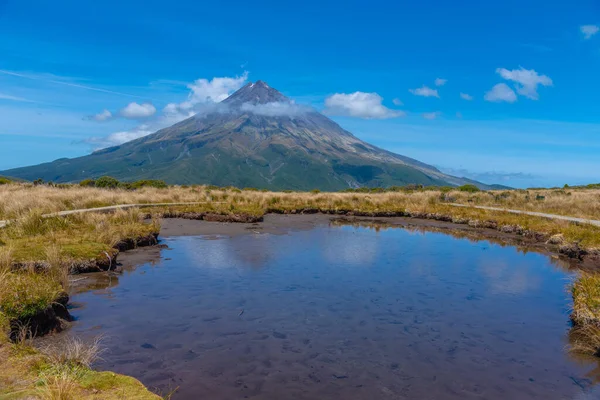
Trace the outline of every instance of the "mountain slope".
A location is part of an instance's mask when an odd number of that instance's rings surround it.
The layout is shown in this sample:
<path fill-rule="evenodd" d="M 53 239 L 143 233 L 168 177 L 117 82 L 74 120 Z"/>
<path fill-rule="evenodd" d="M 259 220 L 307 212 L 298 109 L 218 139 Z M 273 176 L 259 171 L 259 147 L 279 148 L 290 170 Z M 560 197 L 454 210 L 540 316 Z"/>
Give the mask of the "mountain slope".
<path fill-rule="evenodd" d="M 299 106 L 262 81 L 247 84 L 218 105 L 212 112 L 194 116 L 155 133 L 121 145 L 97 151 L 87 156 L 71 159 L 60 159 L 50 163 L 4 171 L 2 174 L 30 180 L 41 178 L 48 181 L 68 182 L 108 175 L 124 180 L 151 179 L 163 179 L 169 183 L 186 184 L 199 183 L 229 186 L 305 190 L 317 188 L 323 190 L 338 190 L 351 187 L 404 185 L 412 183 L 428 185 L 463 185 L 467 180 L 446 175 L 433 167 L 413 159 L 385 151 L 360 140 L 328 118 L 314 110 Z"/>

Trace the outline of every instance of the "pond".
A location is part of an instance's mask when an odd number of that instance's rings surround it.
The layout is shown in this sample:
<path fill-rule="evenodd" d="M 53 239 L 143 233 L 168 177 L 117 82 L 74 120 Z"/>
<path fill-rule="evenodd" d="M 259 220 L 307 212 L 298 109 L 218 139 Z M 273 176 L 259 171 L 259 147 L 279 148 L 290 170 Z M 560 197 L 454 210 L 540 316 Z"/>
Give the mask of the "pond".
<path fill-rule="evenodd" d="M 164 394 L 178 387 L 174 399 L 527 399 L 600 399 L 596 386 L 599 365 L 592 359 L 575 359 L 567 352 L 570 302 L 567 287 L 571 272 L 549 256 L 483 240 L 475 241 L 425 229 L 387 228 L 338 224 L 317 218 L 313 224 L 265 233 L 258 224 L 239 234 L 228 234 L 221 224 L 214 224 L 215 235 L 165 236 L 161 241 L 169 248 L 137 250 L 122 262 L 140 263 L 138 267 L 100 284 L 105 287 L 73 295 L 73 315 L 78 319 L 68 334 L 87 336 L 103 335 L 107 351 L 95 367 L 134 376 Z"/>

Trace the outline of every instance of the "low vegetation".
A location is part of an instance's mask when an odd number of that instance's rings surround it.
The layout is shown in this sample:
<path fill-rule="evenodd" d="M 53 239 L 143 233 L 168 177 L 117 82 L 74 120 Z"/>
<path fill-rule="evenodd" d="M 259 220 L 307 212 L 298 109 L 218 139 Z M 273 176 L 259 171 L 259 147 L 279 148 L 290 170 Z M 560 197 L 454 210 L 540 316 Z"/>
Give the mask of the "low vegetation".
<path fill-rule="evenodd" d="M 67 340 L 60 348 L 35 349 L 29 340 L 25 339 L 13 343 L 0 338 L 0 399 L 76 400 L 82 399 L 97 400 L 127 399 L 148 400 L 161 398 L 147 390 L 140 382 L 133 378 L 109 372 L 94 371 L 90 367 L 102 351 L 99 342 L 85 343 L 78 339 Z"/>
<path fill-rule="evenodd" d="M 571 314 L 571 318 L 574 326 L 571 336 L 572 349 L 577 352 L 600 356 L 600 273 L 582 273 L 578 279 L 574 281 L 571 288 L 573 299 L 573 310 Z"/>
<path fill-rule="evenodd" d="M 63 217 L 43 218 L 39 212 L 33 211 L 16 220 L 0 231 L 0 320 L 2 324 L 0 335 L 0 398 L 77 399 L 104 399 L 125 398 L 148 399 L 158 398 L 135 379 L 107 372 L 95 372 L 90 367 L 99 351 L 99 344 L 86 345 L 74 338 L 62 347 L 41 352 L 33 348 L 28 342 L 28 338 L 60 327 L 63 322 L 60 318 L 68 314 L 64 306 L 69 284 L 69 276 L 81 267 L 97 269 L 99 264 L 106 263 L 110 266 L 117 252 L 115 246 L 125 242 L 135 244 L 138 239 L 157 234 L 159 227 L 155 221 L 144 221 L 145 216 L 136 209 L 108 214 L 80 214 Z"/>

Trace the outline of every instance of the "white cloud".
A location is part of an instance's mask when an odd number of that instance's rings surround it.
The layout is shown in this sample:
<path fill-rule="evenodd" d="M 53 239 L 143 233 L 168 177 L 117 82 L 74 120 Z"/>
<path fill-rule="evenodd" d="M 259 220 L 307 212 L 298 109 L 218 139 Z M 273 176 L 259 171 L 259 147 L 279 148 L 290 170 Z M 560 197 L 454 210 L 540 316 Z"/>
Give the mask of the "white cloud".
<path fill-rule="evenodd" d="M 441 112 L 437 111 L 435 112 L 423 113 L 422 116 L 425 119 L 429 120 L 433 120 L 437 118 L 439 116 L 441 116 Z"/>
<path fill-rule="evenodd" d="M 586 40 L 589 39 L 600 31 L 600 27 L 597 25 L 584 25 L 580 27 L 580 30 Z"/>
<path fill-rule="evenodd" d="M 257 115 L 275 117 L 280 117 L 285 116 L 290 117 L 294 117 L 309 111 L 311 110 L 307 107 L 297 105 L 293 102 L 271 102 L 269 103 L 261 104 L 243 103 L 240 110 L 252 113 Z"/>
<path fill-rule="evenodd" d="M 463 100 L 471 101 L 473 100 L 473 96 L 469 95 L 470 94 L 462 93 L 461 91 L 460 96 Z"/>
<path fill-rule="evenodd" d="M 147 118 L 153 116 L 156 112 L 156 108 L 152 104 L 148 103 L 139 104 L 135 102 L 131 102 L 125 107 L 119 111 L 119 115 L 125 118 L 132 119 L 136 119 Z"/>
<path fill-rule="evenodd" d="M 146 124 L 143 124 L 139 126 L 127 131 L 116 132 L 109 135 L 105 137 L 95 137 L 89 138 L 86 142 L 96 146 L 96 149 L 99 149 L 119 145 L 123 143 L 143 137 L 156 131 Z"/>
<path fill-rule="evenodd" d="M 504 102 L 513 103 L 517 100 L 517 96 L 513 90 L 509 86 L 504 83 L 500 83 L 495 85 L 492 89 L 485 94 L 484 99 L 491 102 Z"/>
<path fill-rule="evenodd" d="M 547 76 L 538 74 L 535 70 L 528 70 L 521 67 L 518 69 L 512 70 L 508 70 L 504 68 L 499 68 L 495 71 L 503 78 L 512 81 L 516 83 L 517 93 L 533 100 L 536 100 L 540 97 L 537 91 L 538 85 L 548 86 L 552 86 L 553 84 L 552 80 Z"/>
<path fill-rule="evenodd" d="M 234 92 L 242 87 L 246 82 L 248 78 L 248 73 L 246 70 L 241 76 L 231 77 L 216 77 L 211 80 L 205 79 L 199 79 L 186 86 L 191 90 L 187 100 L 180 103 L 169 103 L 164 108 L 162 112 L 172 120 L 176 122 L 186 119 L 206 108 L 207 105 L 218 103 L 230 96 Z"/>
<path fill-rule="evenodd" d="M 396 98 L 395 97 L 392 101 L 394 105 L 399 106 L 403 106 L 404 104 L 400 99 Z"/>
<path fill-rule="evenodd" d="M 109 120 L 113 118 L 113 115 L 109 110 L 105 109 L 102 112 L 89 117 L 89 119 L 92 119 L 96 121 L 101 122 Z"/>
<path fill-rule="evenodd" d="M 216 77 L 211 80 L 205 79 L 199 79 L 187 85 L 190 91 L 187 99 L 180 103 L 169 103 L 162 109 L 162 113 L 156 117 L 156 108 L 150 103 L 141 104 L 133 103 L 119 111 L 118 115 L 123 117 L 136 119 L 143 118 L 148 118 L 147 122 L 132 129 L 125 131 L 116 132 L 104 137 L 93 137 L 85 141 L 95 146 L 95 149 L 118 145 L 150 134 L 200 113 L 217 112 L 226 111 L 226 108 L 218 103 L 226 98 L 246 82 L 249 73 L 245 72 L 240 77 Z"/>
<path fill-rule="evenodd" d="M 232 93 L 242 87 L 247 80 L 248 76 L 248 72 L 244 72 L 241 76 L 232 78 L 230 77 L 216 77 L 211 80 L 203 79 L 199 79 L 188 85 L 187 85 L 191 92 L 189 96 L 188 102 L 192 104 L 205 103 L 217 103 L 227 98 Z"/>
<path fill-rule="evenodd" d="M 409 92 L 415 95 L 425 97 L 433 97 L 440 98 L 437 89 L 433 89 L 424 85 L 420 88 L 414 89 L 409 89 Z"/>
<path fill-rule="evenodd" d="M 341 93 L 337 93 L 326 98 L 325 101 L 325 113 L 331 115 L 347 116 L 370 119 L 383 119 L 404 116 L 404 112 L 390 109 L 382 105 L 383 98 L 376 93 L 355 92 L 349 94 Z"/>
<path fill-rule="evenodd" d="M 435 81 L 435 85 L 439 87 L 440 86 L 442 86 L 446 84 L 447 83 L 447 79 L 439 78 L 438 77 Z"/>

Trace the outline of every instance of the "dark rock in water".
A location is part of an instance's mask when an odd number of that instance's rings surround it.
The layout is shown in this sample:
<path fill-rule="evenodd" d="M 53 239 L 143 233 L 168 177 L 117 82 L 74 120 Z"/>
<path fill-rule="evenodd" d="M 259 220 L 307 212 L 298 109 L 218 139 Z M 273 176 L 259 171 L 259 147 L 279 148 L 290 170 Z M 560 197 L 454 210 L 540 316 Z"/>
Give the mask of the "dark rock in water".
<path fill-rule="evenodd" d="M 332 376 L 336 379 L 347 379 L 348 377 L 347 375 L 339 374 L 333 374 Z"/>
<path fill-rule="evenodd" d="M 280 339 L 286 339 L 287 337 L 287 335 L 286 334 L 275 331 L 274 333 L 273 331 L 273 337 Z"/>
<path fill-rule="evenodd" d="M 145 349 L 156 349 L 156 347 L 149 343 L 144 343 L 139 347 L 141 347 Z"/>

